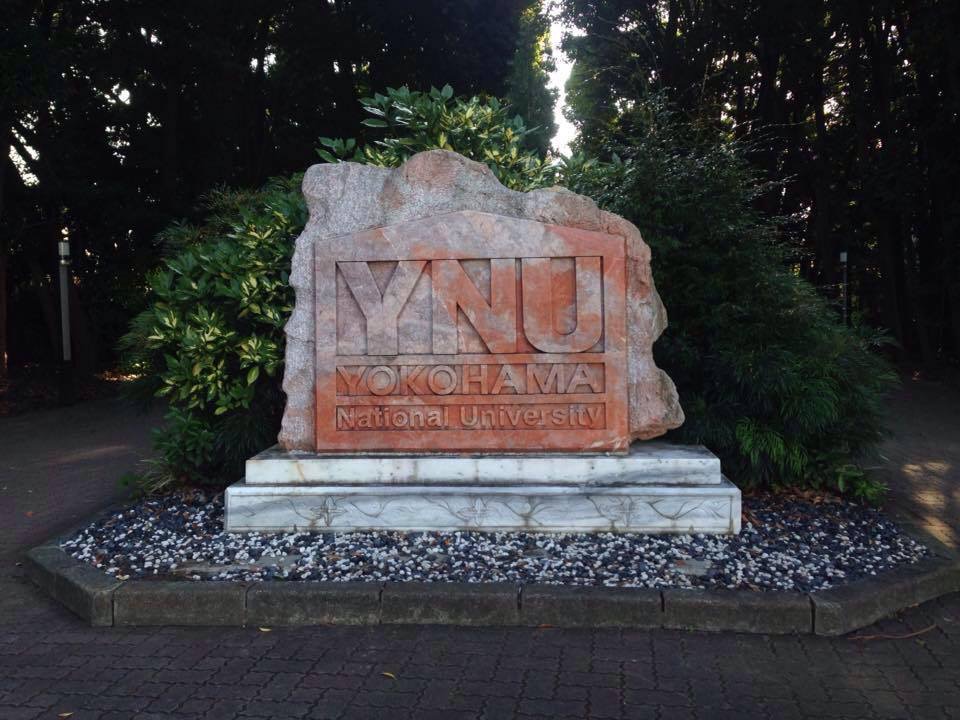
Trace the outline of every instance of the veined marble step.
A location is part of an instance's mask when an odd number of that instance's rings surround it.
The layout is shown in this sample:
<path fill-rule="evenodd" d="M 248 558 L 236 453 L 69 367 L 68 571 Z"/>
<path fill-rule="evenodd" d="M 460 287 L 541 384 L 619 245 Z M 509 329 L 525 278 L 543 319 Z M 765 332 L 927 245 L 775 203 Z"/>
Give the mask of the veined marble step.
<path fill-rule="evenodd" d="M 628 454 L 620 455 L 585 454 L 463 455 L 318 454 L 283 451 L 276 447 L 265 451 L 246 461 L 246 485 L 302 485 L 314 484 L 369 485 L 415 484 L 420 485 L 499 485 L 538 484 L 609 486 L 645 484 L 668 485 L 719 485 L 721 481 L 720 460 L 703 446 L 673 445 L 661 442 L 640 442 L 632 445 Z"/>
<path fill-rule="evenodd" d="M 741 498 L 739 489 L 723 477 L 719 484 L 702 486 L 676 485 L 641 485 L 587 488 L 569 485 L 530 486 L 396 485 L 331 485 L 267 486 L 238 482 L 226 490 L 226 528 L 228 532 L 260 531 L 265 532 L 300 531 L 345 532 L 359 530 L 435 531 L 440 530 L 564 532 L 732 533 L 740 531 Z"/>

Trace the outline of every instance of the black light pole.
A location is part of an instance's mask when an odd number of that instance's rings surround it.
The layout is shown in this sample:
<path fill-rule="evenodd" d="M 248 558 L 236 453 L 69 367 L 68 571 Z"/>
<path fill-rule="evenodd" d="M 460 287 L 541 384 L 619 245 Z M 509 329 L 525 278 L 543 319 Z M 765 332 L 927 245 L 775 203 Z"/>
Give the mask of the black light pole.
<path fill-rule="evenodd" d="M 70 271 L 71 258 L 69 237 L 64 231 L 64 239 L 58 242 L 59 258 L 59 276 L 62 353 L 59 376 L 59 398 L 61 404 L 66 405 L 74 402 L 74 394 L 72 364 L 72 352 L 69 297 Z"/>
<path fill-rule="evenodd" d="M 847 251 L 840 251 L 840 259 L 842 270 L 842 281 L 841 285 L 842 299 L 842 317 L 845 325 L 849 325 L 848 318 L 848 255 Z"/>

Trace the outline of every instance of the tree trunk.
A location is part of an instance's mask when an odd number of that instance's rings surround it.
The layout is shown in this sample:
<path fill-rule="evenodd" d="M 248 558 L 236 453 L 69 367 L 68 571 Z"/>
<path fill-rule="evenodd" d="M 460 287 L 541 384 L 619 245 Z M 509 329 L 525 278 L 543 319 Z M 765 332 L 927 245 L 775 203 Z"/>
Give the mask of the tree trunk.
<path fill-rule="evenodd" d="M 89 318 L 86 312 L 76 285 L 71 282 L 69 286 L 70 316 L 73 356 L 73 363 L 79 377 L 80 376 L 92 375 L 97 369 L 97 350 L 95 337 L 91 329 Z"/>
<path fill-rule="evenodd" d="M 824 57 L 818 52 L 814 83 L 813 109 L 815 122 L 814 147 L 814 159 L 812 165 L 813 214 L 812 221 L 814 244 L 817 254 L 818 273 L 820 283 L 829 287 L 833 294 L 837 280 L 836 268 L 837 254 L 833 239 L 829 232 L 830 224 L 830 205 L 829 174 L 827 166 L 826 136 L 827 132 L 824 110 L 825 93 L 823 79 L 824 69 Z"/>
<path fill-rule="evenodd" d="M 883 259 L 882 271 L 887 319 L 904 349 L 910 351 L 916 338 L 909 330 L 917 328 L 912 321 L 918 319 L 908 287 L 907 252 L 912 246 L 908 221 L 898 207 L 878 192 L 872 202 L 874 219 L 880 230 L 880 249 Z M 892 130 L 895 124 L 891 111 L 892 84 L 895 62 L 890 45 L 890 23 L 880 16 L 873 17 L 872 29 L 865 16 L 861 16 L 862 33 L 871 67 L 871 80 L 870 97 L 879 147 L 875 151 L 875 167 L 881 169 L 894 166 L 897 157 L 907 157 L 908 153 L 898 152 L 902 138 Z"/>
<path fill-rule="evenodd" d="M 757 52 L 760 80 L 757 96 L 756 116 L 763 135 L 764 147 L 757 162 L 763 170 L 766 179 L 774 179 L 778 177 L 777 166 L 777 141 L 771 128 L 779 122 L 776 111 L 777 82 L 780 66 L 780 54 L 776 38 L 769 38 L 761 36 L 758 41 Z M 769 191 L 757 200 L 760 207 L 766 214 L 774 215 L 779 212 L 779 192 Z"/>
<path fill-rule="evenodd" d="M 43 316 L 47 332 L 47 337 L 53 352 L 53 358 L 59 361 L 60 337 L 60 332 L 53 290 L 47 280 L 49 273 L 40 264 L 36 257 L 31 257 L 27 260 L 32 280 L 31 284 L 34 291 Z"/>
<path fill-rule="evenodd" d="M 0 163 L 0 379 L 5 378 L 9 370 L 8 361 L 7 306 L 7 281 L 9 262 L 9 251 L 6 236 L 2 229 L 5 218 L 5 181 L 9 162 L 4 158 Z M 9 144 L 5 141 L 9 131 L 4 118 L 2 128 L 3 133 L 0 148 L 8 148 Z"/>
<path fill-rule="evenodd" d="M 738 139 L 742 139 L 748 131 L 746 107 L 746 97 L 745 86 L 748 81 L 746 67 L 745 52 L 738 49 L 736 63 L 736 99 L 735 122 L 735 134 Z"/>
<path fill-rule="evenodd" d="M 950 318 L 953 347 L 955 353 L 960 353 L 960 281 L 955 281 L 947 288 L 948 306 L 948 313 Z"/>
<path fill-rule="evenodd" d="M 163 207 L 169 212 L 175 212 L 177 196 L 178 164 L 178 121 L 180 97 L 180 82 L 176 78 L 176 73 L 172 69 L 167 80 L 165 93 L 164 116 L 162 120 L 163 136 L 163 151 L 161 175 L 161 195 Z"/>
<path fill-rule="evenodd" d="M 951 239 L 954 234 L 951 218 L 960 204 L 955 198 L 955 179 L 954 146 L 958 123 L 949 119 L 956 116 L 957 99 L 955 74 L 960 65 L 955 43 L 945 38 L 945 46 L 932 53 L 925 45 L 928 41 L 925 29 L 945 25 L 949 22 L 949 11 L 934 5 L 924 5 L 910 13 L 896 17 L 896 24 L 902 34 L 904 46 L 913 66 L 918 96 L 916 123 L 918 159 L 928 184 L 928 199 L 917 211 L 920 216 L 916 265 L 917 287 L 924 290 L 919 309 L 919 326 L 926 324 L 934 335 L 928 342 L 932 345 L 932 352 L 943 351 L 960 355 L 960 286 L 955 258 L 956 244 Z"/>
<path fill-rule="evenodd" d="M 255 44 L 255 56 L 257 60 L 257 69 L 252 81 L 250 105 L 252 109 L 251 134 L 248 156 L 247 177 L 248 184 L 255 185 L 261 181 L 268 152 L 266 147 L 267 127 L 267 100 L 265 94 L 267 49 L 271 19 L 270 15 L 258 19 Z"/>
<path fill-rule="evenodd" d="M 8 252 L 5 246 L 0 248 L 0 379 L 5 378 L 8 373 L 8 352 L 7 329 L 7 285 L 8 263 Z"/>
<path fill-rule="evenodd" d="M 349 115 L 344 117 L 344 122 L 355 128 L 363 114 L 359 109 L 360 105 L 355 101 L 357 81 L 354 68 L 357 51 L 354 43 L 345 42 L 341 39 L 335 45 L 335 54 L 337 65 L 339 69 L 333 84 L 338 98 L 345 100 L 349 98 Z M 345 35 L 352 38 L 360 36 L 357 24 L 357 10 L 348 3 L 338 1 L 333 4 L 337 18 L 338 27 L 342 23 L 350 23 Z M 328 10 L 331 6 L 326 2 L 318 5 Z"/>

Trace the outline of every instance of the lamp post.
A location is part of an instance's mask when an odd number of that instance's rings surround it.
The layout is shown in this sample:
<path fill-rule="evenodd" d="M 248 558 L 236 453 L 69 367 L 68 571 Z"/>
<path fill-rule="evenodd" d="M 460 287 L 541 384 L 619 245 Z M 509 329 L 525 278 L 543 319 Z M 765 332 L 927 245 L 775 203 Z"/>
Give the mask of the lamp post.
<path fill-rule="evenodd" d="M 63 232 L 63 239 L 58 242 L 59 260 L 59 275 L 62 353 L 60 368 L 60 385 L 59 389 L 60 403 L 65 405 L 73 402 L 74 397 L 72 371 L 72 352 L 70 318 L 69 293 L 71 255 L 69 237 L 66 228 Z"/>
<path fill-rule="evenodd" d="M 848 255 L 847 251 L 840 251 L 840 261 L 842 269 L 841 297 L 842 301 L 842 316 L 844 324 L 848 325 Z"/>

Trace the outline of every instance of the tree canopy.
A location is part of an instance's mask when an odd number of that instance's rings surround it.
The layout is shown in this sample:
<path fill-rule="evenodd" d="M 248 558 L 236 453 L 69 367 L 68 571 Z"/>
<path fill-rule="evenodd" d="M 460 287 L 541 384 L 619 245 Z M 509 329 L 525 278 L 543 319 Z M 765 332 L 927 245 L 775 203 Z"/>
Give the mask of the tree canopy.
<path fill-rule="evenodd" d="M 385 87 L 455 85 L 461 92 L 509 96 L 543 124 L 538 147 L 546 148 L 552 129 L 540 3 L 536 0 L 407 0 L 398 3 L 367 0 L 207 0 L 200 2 L 137 0 L 5 0 L 0 25 L 0 145 L 11 150 L 0 158 L 0 358 L 7 352 L 16 364 L 55 359 L 58 341 L 55 297 L 56 241 L 67 235 L 73 244 L 75 357 L 88 370 L 107 357 L 132 313 L 142 305 L 146 270 L 156 265 L 161 250 L 156 234 L 172 220 L 196 218 L 201 198 L 218 187 L 258 187 L 270 177 L 300 171 L 316 160 L 317 137 L 353 134 L 364 113 L 358 99 Z M 4 317 L 16 319 L 6 331 Z"/>
<path fill-rule="evenodd" d="M 890 331 L 905 353 L 931 365 L 960 353 L 960 192 L 960 50 L 955 40 L 960 27 L 960 4 L 931 0 L 822 0 L 783 3 L 764 0 L 714 0 L 643 2 L 628 0 L 560 0 L 565 20 L 580 33 L 567 38 L 564 46 L 576 61 L 567 87 L 571 118 L 580 130 L 580 148 L 602 153 L 601 145 L 643 99 L 662 93 L 692 121 L 731 138 L 750 139 L 752 163 L 774 184 L 755 203 L 765 214 L 788 217 L 796 248 L 791 261 L 796 271 L 839 301 L 840 252 L 848 252 L 851 308 Z"/>

